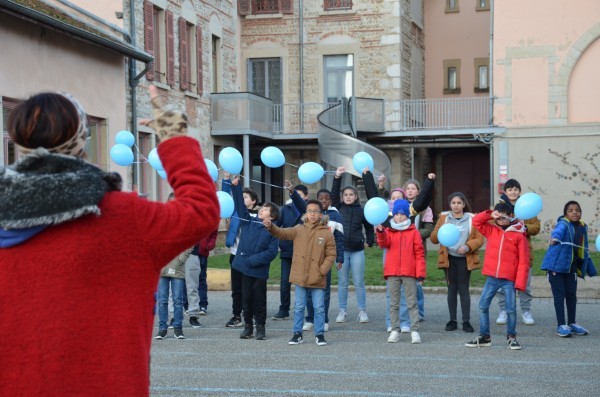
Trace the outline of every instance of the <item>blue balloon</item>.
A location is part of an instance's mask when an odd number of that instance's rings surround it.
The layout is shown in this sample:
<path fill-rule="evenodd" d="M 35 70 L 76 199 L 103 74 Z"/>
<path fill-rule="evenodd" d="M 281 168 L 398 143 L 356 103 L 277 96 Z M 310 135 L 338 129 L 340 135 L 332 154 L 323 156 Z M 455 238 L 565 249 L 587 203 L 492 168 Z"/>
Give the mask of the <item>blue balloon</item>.
<path fill-rule="evenodd" d="M 439 243 L 444 246 L 448 247 L 452 247 L 457 244 L 460 238 L 460 232 L 457 226 L 453 224 L 447 223 L 440 227 L 437 235 Z"/>
<path fill-rule="evenodd" d="M 135 139 L 133 134 L 129 131 L 123 130 L 117 133 L 115 137 L 115 142 L 118 144 L 123 144 L 131 148 L 135 143 Z"/>
<path fill-rule="evenodd" d="M 319 164 L 314 162 L 307 162 L 300 166 L 298 170 L 298 177 L 303 183 L 308 184 L 312 184 L 318 181 L 323 177 L 324 171 L 323 167 Z"/>
<path fill-rule="evenodd" d="M 231 174 L 238 174 L 241 172 L 243 165 L 243 160 L 242 156 L 238 150 L 232 147 L 226 147 L 220 152 L 218 160 L 220 165 L 223 169 Z"/>
<path fill-rule="evenodd" d="M 260 156 L 262 161 L 265 166 L 272 168 L 277 168 L 283 166 L 285 163 L 285 156 L 279 148 L 272 146 L 270 146 L 263 149 Z"/>
<path fill-rule="evenodd" d="M 515 205 L 514 210 L 516 218 L 523 220 L 531 219 L 537 216 L 541 212 L 543 205 L 541 196 L 535 193 L 530 192 L 523 195 L 518 199 Z"/>
<path fill-rule="evenodd" d="M 372 173 L 374 166 L 374 162 L 370 154 L 363 152 L 357 152 L 353 157 L 353 165 L 356 171 L 361 175 L 365 167 L 368 167 Z"/>
<path fill-rule="evenodd" d="M 167 180 L 167 176 L 166 171 L 162 170 L 157 170 L 158 175 L 163 179 Z"/>
<path fill-rule="evenodd" d="M 218 178 L 218 170 L 215 164 L 212 160 L 206 159 L 205 158 L 205 163 L 209 173 L 214 183 Z"/>
<path fill-rule="evenodd" d="M 364 215 L 366 220 L 371 224 L 375 226 L 381 224 L 387 220 L 389 212 L 389 207 L 387 201 L 380 197 L 376 197 L 368 200 L 364 207 Z"/>
<path fill-rule="evenodd" d="M 234 202 L 232 197 L 229 193 L 221 191 L 217 191 L 217 195 L 220 207 L 220 218 L 227 218 L 231 217 L 234 211 Z"/>
<path fill-rule="evenodd" d="M 132 164 L 134 157 L 132 150 L 127 146 L 123 144 L 115 144 L 110 151 L 110 156 L 113 161 L 117 164 L 123 166 L 128 166 Z"/>
<path fill-rule="evenodd" d="M 158 152 L 156 148 L 155 148 L 150 151 L 150 152 L 148 156 L 148 162 L 152 167 L 158 171 L 164 171 L 164 168 L 158 154 Z"/>
<path fill-rule="evenodd" d="M 600 251 L 600 235 L 598 236 L 597 237 L 595 242 L 596 244 L 596 248 L 599 253 Z"/>

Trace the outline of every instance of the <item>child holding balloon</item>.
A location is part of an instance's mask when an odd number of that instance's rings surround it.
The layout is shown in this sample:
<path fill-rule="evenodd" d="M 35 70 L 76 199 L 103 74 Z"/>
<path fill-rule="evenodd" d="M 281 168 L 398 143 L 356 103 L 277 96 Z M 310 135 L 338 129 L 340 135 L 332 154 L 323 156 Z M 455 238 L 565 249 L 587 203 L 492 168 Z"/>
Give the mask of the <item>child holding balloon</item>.
<path fill-rule="evenodd" d="M 430 237 L 432 243 L 440 244 L 438 254 L 438 267 L 444 270 L 446 280 L 448 288 L 447 298 L 450 320 L 446 325 L 445 331 L 453 331 L 457 329 L 457 294 L 460 298 L 462 317 L 462 327 L 465 332 L 475 332 L 470 322 L 470 310 L 471 302 L 469 290 L 470 277 L 471 271 L 481 268 L 478 250 L 484 243 L 483 237 L 472 224 L 473 215 L 468 201 L 462 192 L 454 192 L 448 198 L 448 203 L 450 207 L 450 211 L 440 213 L 437 223 Z M 455 228 L 457 238 L 451 239 L 444 232 L 443 225 Z"/>
<path fill-rule="evenodd" d="M 589 331 L 577 324 L 576 320 L 577 284 L 577 277 L 584 278 L 586 274 L 591 277 L 596 275 L 596 270 L 589 254 L 588 247 L 588 227 L 581 219 L 581 206 L 575 201 L 569 201 L 564 205 L 563 215 L 558 218 L 557 224 L 551 234 L 551 244 L 543 260 L 541 269 L 546 270 L 553 295 L 557 322 L 556 336 L 569 337 L 573 335 L 589 335 Z M 564 313 L 565 301 L 567 310 L 567 321 Z"/>
<path fill-rule="evenodd" d="M 482 274 L 487 276 L 480 299 L 480 333 L 477 338 L 466 343 L 466 347 L 486 347 L 491 346 L 491 342 L 489 322 L 489 309 L 492 300 L 500 287 L 505 291 L 507 315 L 507 337 L 508 349 L 520 351 L 521 347 L 516 338 L 515 290 L 523 291 L 526 287 L 529 270 L 529 251 L 523 223 L 514 218 L 510 204 L 500 203 L 495 206 L 493 211 L 489 210 L 477 214 L 473 219 L 473 224 L 483 236 L 487 238 Z M 489 223 L 492 219 L 494 224 Z"/>

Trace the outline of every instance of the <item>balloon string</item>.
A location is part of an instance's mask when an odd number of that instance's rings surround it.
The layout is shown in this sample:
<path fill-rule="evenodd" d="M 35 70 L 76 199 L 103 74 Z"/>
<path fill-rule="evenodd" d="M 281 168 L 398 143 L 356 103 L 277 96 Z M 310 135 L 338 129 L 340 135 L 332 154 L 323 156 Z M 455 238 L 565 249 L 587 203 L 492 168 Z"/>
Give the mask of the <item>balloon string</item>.
<path fill-rule="evenodd" d="M 263 225 L 263 223 L 259 221 L 251 220 L 246 219 L 235 216 L 231 216 L 231 218 L 235 218 L 246 222 L 257 223 Z"/>
<path fill-rule="evenodd" d="M 140 151 L 137 145 L 134 144 L 133 146 L 136 150 L 137 153 L 143 160 L 148 161 L 148 160 Z M 141 162 L 134 162 L 137 163 L 143 163 Z"/>
<path fill-rule="evenodd" d="M 570 245 L 577 248 L 583 248 L 586 252 L 589 249 L 582 246 L 577 245 L 573 243 L 560 241 L 561 240 L 553 240 L 553 241 L 561 244 L 562 245 Z"/>
<path fill-rule="evenodd" d="M 289 163 L 286 162 L 285 164 L 289 165 L 296 168 L 299 168 L 299 166 Z"/>
<path fill-rule="evenodd" d="M 251 181 L 274 187 L 285 189 L 287 189 L 287 188 L 283 186 L 275 185 L 264 182 L 257 180 L 252 179 L 244 177 L 245 176 L 241 175 L 239 176 L 242 177 L 250 181 Z"/>

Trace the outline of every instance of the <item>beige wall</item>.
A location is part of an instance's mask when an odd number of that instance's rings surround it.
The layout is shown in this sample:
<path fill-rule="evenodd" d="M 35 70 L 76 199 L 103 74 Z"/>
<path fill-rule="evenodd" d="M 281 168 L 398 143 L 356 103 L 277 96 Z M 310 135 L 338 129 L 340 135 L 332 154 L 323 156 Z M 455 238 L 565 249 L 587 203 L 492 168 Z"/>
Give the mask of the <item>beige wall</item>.
<path fill-rule="evenodd" d="M 474 93 L 475 81 L 474 59 L 489 57 L 490 11 L 476 11 L 476 0 L 459 0 L 459 12 L 445 13 L 446 0 L 428 0 L 424 2 L 425 12 L 425 98 L 441 98 L 487 96 L 488 93 Z M 461 59 L 460 73 L 461 87 L 461 94 L 443 95 L 445 73 L 442 62 L 447 59 Z"/>
<path fill-rule="evenodd" d="M 120 27 L 123 27 L 123 18 L 116 18 L 116 12 L 123 12 L 123 0 L 104 0 L 100 1 L 96 0 L 70 0 L 70 2 L 81 8 L 82 8 L 107 21 Z"/>

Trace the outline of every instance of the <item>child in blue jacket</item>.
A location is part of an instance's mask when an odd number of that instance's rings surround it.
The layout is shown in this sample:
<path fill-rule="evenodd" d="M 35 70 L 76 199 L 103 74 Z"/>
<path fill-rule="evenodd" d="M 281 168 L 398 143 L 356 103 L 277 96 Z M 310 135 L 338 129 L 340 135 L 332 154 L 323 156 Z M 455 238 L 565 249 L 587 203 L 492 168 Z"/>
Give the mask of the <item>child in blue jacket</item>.
<path fill-rule="evenodd" d="M 260 209 L 256 218 L 251 216 L 244 202 L 242 188 L 238 186 L 239 178 L 235 177 L 231 183 L 231 190 L 234 201 L 235 210 L 242 221 L 239 242 L 236 254 L 232 264 L 233 268 L 242 273 L 242 302 L 245 327 L 240 336 L 243 340 L 253 338 L 253 319 L 256 323 L 256 340 L 266 340 L 265 332 L 267 297 L 267 282 L 269 275 L 270 264 L 277 254 L 279 241 L 269 233 L 262 223 L 263 219 L 270 218 L 273 222 L 279 218 L 279 208 L 272 202 L 265 203 Z"/>
<path fill-rule="evenodd" d="M 588 335 L 590 332 L 576 323 L 577 277 L 584 278 L 586 274 L 592 277 L 596 275 L 596 270 L 589 254 L 587 226 L 581 219 L 582 212 L 579 203 L 575 201 L 569 201 L 564 205 L 563 216 L 558 217 L 557 224 L 551 234 L 551 244 L 543 260 L 541 269 L 547 271 L 547 275 L 552 291 L 557 321 L 556 335 L 563 337 L 569 337 L 573 335 Z M 567 321 L 565 321 L 564 307 L 566 301 Z"/>

